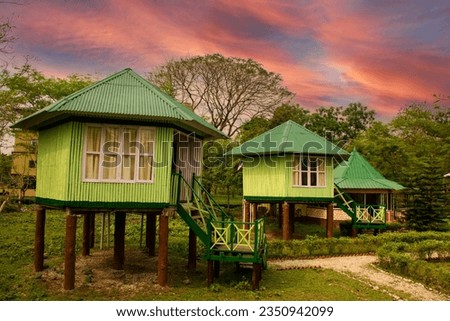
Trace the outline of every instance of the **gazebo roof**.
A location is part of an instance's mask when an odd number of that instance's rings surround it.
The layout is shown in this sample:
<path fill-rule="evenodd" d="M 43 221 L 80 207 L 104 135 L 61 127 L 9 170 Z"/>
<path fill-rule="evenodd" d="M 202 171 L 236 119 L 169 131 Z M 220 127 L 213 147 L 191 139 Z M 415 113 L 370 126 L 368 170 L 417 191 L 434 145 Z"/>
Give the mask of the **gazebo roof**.
<path fill-rule="evenodd" d="M 172 124 L 177 127 L 191 131 L 204 136 L 223 138 L 224 134 L 192 111 L 161 91 L 145 79 L 129 68 L 127 68 L 82 89 L 15 123 L 12 127 L 36 130 L 40 128 L 53 125 L 71 118 L 105 119 Z"/>
<path fill-rule="evenodd" d="M 292 153 L 296 153 L 318 155 L 338 155 L 345 156 L 349 153 L 318 135 L 293 121 L 290 120 L 232 149 L 227 155 L 245 156 L 243 155 L 251 156 L 271 154 Z"/>
<path fill-rule="evenodd" d="M 368 189 L 385 190 L 400 190 L 405 188 L 403 186 L 393 181 L 387 179 L 381 174 L 360 154 L 355 150 L 353 150 L 348 160 L 344 161 L 335 168 L 334 173 L 334 180 L 338 187 L 344 189 L 363 189 L 370 190 Z"/>

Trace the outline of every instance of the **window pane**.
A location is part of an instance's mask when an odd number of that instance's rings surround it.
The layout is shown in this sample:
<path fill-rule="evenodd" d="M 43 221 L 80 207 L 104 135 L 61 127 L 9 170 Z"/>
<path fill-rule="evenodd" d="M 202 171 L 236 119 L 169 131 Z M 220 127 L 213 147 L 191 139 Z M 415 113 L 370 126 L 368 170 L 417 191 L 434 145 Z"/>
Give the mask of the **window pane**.
<path fill-rule="evenodd" d="M 323 158 L 318 158 L 318 170 L 321 171 L 325 172 L 326 164 L 325 159 Z"/>
<path fill-rule="evenodd" d="M 93 154 L 88 154 L 86 155 L 85 174 L 85 178 L 88 179 L 98 179 L 99 177 L 99 155 Z"/>
<path fill-rule="evenodd" d="M 152 154 L 153 152 L 154 135 L 154 131 L 149 129 L 140 129 L 140 138 L 141 148 L 140 152 L 143 153 L 148 154 Z"/>
<path fill-rule="evenodd" d="M 315 172 L 311 172 L 310 175 L 310 186 L 317 186 L 317 173 Z"/>
<path fill-rule="evenodd" d="M 139 161 L 139 180 L 144 180 L 148 181 L 151 180 L 152 168 L 152 157 L 150 156 L 140 156 Z"/>
<path fill-rule="evenodd" d="M 302 179 L 301 185 L 303 186 L 307 186 L 308 184 L 308 173 L 306 172 L 302 172 L 301 175 L 301 181 Z"/>
<path fill-rule="evenodd" d="M 105 146 L 104 151 L 106 151 L 115 153 L 119 152 L 119 128 L 113 128 L 109 127 L 111 128 L 105 128 Z"/>
<path fill-rule="evenodd" d="M 318 159 L 314 157 L 315 158 L 310 158 L 310 164 L 309 162 L 310 168 L 311 171 L 316 171 L 318 167 Z"/>
<path fill-rule="evenodd" d="M 97 127 L 87 127 L 87 142 L 86 151 L 91 152 L 100 152 L 101 136 L 101 128 Z"/>
<path fill-rule="evenodd" d="M 117 170 L 118 160 L 117 155 L 104 155 L 104 159 L 102 164 L 103 172 L 103 179 L 112 180 L 117 179 Z"/>
<path fill-rule="evenodd" d="M 137 131 L 136 129 L 126 128 L 123 133 L 123 153 L 126 154 L 131 154 L 129 153 L 136 154 L 137 152 L 137 145 L 138 147 L 137 140 Z"/>
<path fill-rule="evenodd" d="M 302 160 L 301 169 L 305 171 L 308 170 L 308 159 L 307 157 L 303 157 Z"/>
<path fill-rule="evenodd" d="M 134 155 L 125 155 L 123 156 L 122 169 L 122 177 L 120 177 L 124 180 L 134 180 L 135 164 L 135 159 L 136 159 Z"/>

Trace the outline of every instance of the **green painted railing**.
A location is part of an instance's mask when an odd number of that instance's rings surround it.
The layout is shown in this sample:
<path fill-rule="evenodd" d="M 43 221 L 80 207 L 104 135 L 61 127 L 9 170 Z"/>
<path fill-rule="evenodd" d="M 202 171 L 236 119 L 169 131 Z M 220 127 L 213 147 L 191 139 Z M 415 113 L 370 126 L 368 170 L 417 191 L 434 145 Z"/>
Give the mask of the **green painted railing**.
<path fill-rule="evenodd" d="M 232 216 L 226 213 L 201 183 L 201 178 L 194 175 L 191 184 L 179 173 L 172 175 L 172 183 L 171 204 L 176 207 L 179 214 L 206 246 L 206 258 L 212 260 L 257 263 L 262 263 L 266 267 L 267 244 L 265 234 L 265 219 L 261 218 L 254 222 L 243 222 L 235 221 Z"/>
<path fill-rule="evenodd" d="M 348 194 L 343 191 L 335 184 L 335 197 L 334 199 L 338 207 L 340 208 L 352 218 L 353 226 L 355 228 L 385 228 L 386 224 L 386 210 L 385 206 L 373 205 L 365 206 L 361 204 L 357 204 Z"/>
<path fill-rule="evenodd" d="M 386 210 L 385 206 L 380 206 L 370 205 L 365 207 L 357 204 L 356 209 L 356 223 L 382 224 L 386 223 Z"/>
<path fill-rule="evenodd" d="M 210 237 L 207 256 L 212 257 L 216 255 L 216 252 L 221 252 L 224 261 L 245 261 L 244 259 L 250 262 L 265 263 L 265 258 L 267 250 L 267 243 L 265 233 L 265 218 L 261 218 L 253 222 L 220 221 L 212 219 L 208 221 L 207 232 Z M 240 253 L 240 256 L 232 255 L 227 255 Z M 243 255 L 246 255 L 243 260 Z"/>

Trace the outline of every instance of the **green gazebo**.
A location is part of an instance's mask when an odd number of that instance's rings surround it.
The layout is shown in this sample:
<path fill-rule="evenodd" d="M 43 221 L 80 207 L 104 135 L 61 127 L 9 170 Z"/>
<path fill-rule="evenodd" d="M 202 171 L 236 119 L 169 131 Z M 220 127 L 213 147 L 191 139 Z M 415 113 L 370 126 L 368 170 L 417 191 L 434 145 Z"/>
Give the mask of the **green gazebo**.
<path fill-rule="evenodd" d="M 328 209 L 327 214 L 327 236 L 332 237 L 334 199 L 335 195 L 334 174 L 334 165 L 349 155 L 346 151 L 300 125 L 292 121 L 288 121 L 231 150 L 227 155 L 241 157 L 243 165 L 243 187 L 244 209 L 244 221 L 253 221 L 256 214 L 257 205 L 263 203 L 275 203 L 279 204 L 282 225 L 283 239 L 287 240 L 291 238 L 294 224 L 295 212 L 295 204 L 313 203 L 326 205 Z"/>
<path fill-rule="evenodd" d="M 385 227 L 387 211 L 394 210 L 394 193 L 403 189 L 403 186 L 393 181 L 387 179 L 381 174 L 359 153 L 354 149 L 351 154 L 349 159 L 339 164 L 334 171 L 334 181 L 338 189 L 348 195 L 349 199 L 353 200 L 352 206 L 357 214 L 354 220 L 354 226 L 360 228 L 381 228 Z"/>
<path fill-rule="evenodd" d="M 124 69 L 77 92 L 55 103 L 16 123 L 13 127 L 38 131 L 38 151 L 36 199 L 35 270 L 40 272 L 44 266 L 44 237 L 46 209 L 60 209 L 66 212 L 66 229 L 64 289 L 73 289 L 75 282 L 75 254 L 77 215 L 84 217 L 82 255 L 88 255 L 93 244 L 92 233 L 96 213 L 113 213 L 115 218 L 114 225 L 114 269 L 123 269 L 125 255 L 124 251 L 125 221 L 127 213 L 137 213 L 146 217 L 146 243 L 150 256 L 155 253 L 156 219 L 159 215 L 158 283 L 166 286 L 168 271 L 168 213 L 176 211 L 186 222 L 190 228 L 189 247 L 189 266 L 195 266 L 197 236 L 206 246 L 206 258 L 208 262 L 208 281 L 213 282 L 213 261 L 220 261 L 227 257 L 238 262 L 262 263 L 260 243 L 256 244 L 254 233 L 239 234 L 239 226 L 231 221 L 200 184 L 202 145 L 203 140 L 226 137 L 222 133 L 192 111 L 168 96 L 130 69 Z M 224 241 L 222 235 L 231 231 L 241 238 Z M 228 220 L 227 231 L 223 231 L 224 224 L 217 224 L 219 220 Z M 260 274 L 257 268 L 254 285 L 258 285 Z M 265 242 L 264 235 L 258 235 L 258 242 Z"/>

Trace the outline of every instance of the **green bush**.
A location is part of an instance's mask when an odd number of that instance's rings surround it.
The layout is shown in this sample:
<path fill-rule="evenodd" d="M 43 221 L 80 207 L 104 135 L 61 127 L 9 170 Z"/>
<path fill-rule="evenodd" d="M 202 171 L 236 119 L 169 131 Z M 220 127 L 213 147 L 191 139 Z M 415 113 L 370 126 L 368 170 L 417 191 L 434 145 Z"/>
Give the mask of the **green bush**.
<path fill-rule="evenodd" d="M 273 240 L 269 241 L 268 253 L 270 258 L 299 258 L 308 256 L 336 255 L 373 253 L 379 251 L 415 252 L 417 256 L 423 257 L 424 253 L 428 253 L 431 245 L 438 257 L 447 257 L 449 251 L 450 233 L 434 232 L 414 232 L 403 233 L 384 233 L 376 236 L 364 234 L 354 238 L 345 237 L 335 238 L 323 238 L 316 236 L 308 236 L 303 240 L 293 240 L 289 241 L 277 240 Z M 417 251 L 413 251 L 408 245 L 416 243 Z"/>
<path fill-rule="evenodd" d="M 432 287 L 446 293 L 450 293 L 450 272 L 447 265 L 438 265 L 425 261 L 432 258 L 447 259 L 450 257 L 450 241 L 428 239 L 426 238 L 415 242 L 389 242 L 380 247 L 377 252 L 379 259 L 380 266 L 393 272 L 412 279 Z M 406 240 L 417 239 L 417 235 L 413 234 L 410 238 L 405 238 Z M 430 234 L 424 235 L 429 236 Z"/>

